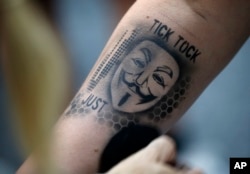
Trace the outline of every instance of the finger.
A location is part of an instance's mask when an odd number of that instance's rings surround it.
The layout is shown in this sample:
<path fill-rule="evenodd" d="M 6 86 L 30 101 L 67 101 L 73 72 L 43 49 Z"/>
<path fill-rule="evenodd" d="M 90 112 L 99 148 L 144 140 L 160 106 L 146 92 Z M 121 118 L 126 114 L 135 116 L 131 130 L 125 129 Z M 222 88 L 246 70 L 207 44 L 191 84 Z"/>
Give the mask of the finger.
<path fill-rule="evenodd" d="M 180 170 L 171 166 L 166 164 L 166 165 L 159 163 L 153 163 L 155 164 L 148 165 L 143 168 L 139 168 L 142 170 L 136 170 L 141 172 L 138 173 L 149 174 L 201 174 L 203 173 L 199 170 Z"/>
<path fill-rule="evenodd" d="M 150 165 L 148 169 L 145 174 L 182 174 L 180 173 L 174 168 L 169 166 L 170 165 L 166 165 L 159 163 L 155 163 L 151 165 Z"/>
<path fill-rule="evenodd" d="M 177 169 L 170 167 L 172 166 L 162 164 L 160 163 L 145 163 L 141 164 L 135 163 L 129 163 L 125 161 L 119 164 L 110 170 L 107 174 L 126 174 L 130 173 L 143 174 L 187 174 L 182 172 L 177 170 Z"/>
<path fill-rule="evenodd" d="M 166 163 L 164 162 L 170 162 L 174 160 L 176 155 L 176 147 L 174 142 L 170 137 L 166 136 L 161 136 L 153 141 L 144 149 L 144 153 L 146 157 L 150 160 Z"/>
<path fill-rule="evenodd" d="M 161 136 L 153 141 L 145 148 L 134 154 L 128 158 L 127 158 L 112 168 L 109 172 L 109 174 L 118 173 L 121 171 L 125 170 L 126 171 L 132 169 L 139 169 L 139 170 L 143 169 L 146 173 L 152 170 L 160 171 L 158 173 L 163 170 L 166 173 L 166 170 L 172 170 L 170 169 L 166 169 L 166 168 L 163 163 L 164 163 L 173 159 L 175 155 L 175 146 L 173 140 L 169 138 L 166 136 Z M 170 172 L 166 174 L 172 174 Z M 138 171 L 135 173 L 139 173 Z M 151 173 L 155 174 L 153 172 L 153 171 Z M 144 167 L 139 167 L 142 166 Z"/>

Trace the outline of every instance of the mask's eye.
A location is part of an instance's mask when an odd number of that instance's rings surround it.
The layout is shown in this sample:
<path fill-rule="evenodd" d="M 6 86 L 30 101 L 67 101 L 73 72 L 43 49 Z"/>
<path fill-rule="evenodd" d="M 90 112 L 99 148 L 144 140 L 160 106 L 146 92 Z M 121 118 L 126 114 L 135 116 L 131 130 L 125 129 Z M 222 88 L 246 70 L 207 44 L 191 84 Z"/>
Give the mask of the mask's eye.
<path fill-rule="evenodd" d="M 152 75 L 155 82 L 156 82 L 163 87 L 167 86 L 165 85 L 163 77 L 159 74 L 157 73 L 155 73 Z"/>
<path fill-rule="evenodd" d="M 132 58 L 133 61 L 135 65 L 139 68 L 144 68 L 145 66 L 145 62 L 139 58 Z"/>

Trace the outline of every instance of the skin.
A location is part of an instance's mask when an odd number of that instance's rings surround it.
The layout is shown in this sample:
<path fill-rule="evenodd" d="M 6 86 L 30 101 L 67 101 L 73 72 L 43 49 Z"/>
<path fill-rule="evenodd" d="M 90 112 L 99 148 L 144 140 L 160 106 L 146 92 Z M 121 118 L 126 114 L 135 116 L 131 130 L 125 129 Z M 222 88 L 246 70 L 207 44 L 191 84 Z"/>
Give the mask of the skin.
<path fill-rule="evenodd" d="M 138 152 L 132 155 L 121 162 L 115 166 L 109 171 L 108 170 L 108 174 L 124 174 L 128 173 L 147 174 L 199 174 L 203 173 L 200 170 L 196 169 L 179 169 L 173 167 L 173 166 L 166 164 L 175 160 L 176 153 L 175 148 L 176 148 L 173 140 L 170 138 L 166 136 L 161 136 L 150 143 L 149 145 Z"/>
<path fill-rule="evenodd" d="M 115 112 L 112 102 L 112 98 L 108 93 L 115 67 L 112 68 L 106 77 L 99 81 L 95 88 L 89 91 L 88 87 L 98 67 L 107 56 L 107 54 L 111 52 L 127 30 L 131 31 L 140 28 L 139 37 L 155 37 L 159 40 L 163 39 L 158 32 L 154 32 L 157 27 L 150 31 L 156 19 L 164 25 L 167 25 L 174 32 L 165 43 L 169 49 L 184 60 L 188 61 L 190 68 L 188 72 L 192 79 L 191 86 L 183 99 L 177 108 L 173 110 L 167 118 L 157 122 L 151 122 L 146 118 L 149 113 L 146 109 L 142 114 L 144 117 L 138 118 L 140 124 L 152 124 L 158 128 L 164 133 L 178 120 L 213 79 L 229 62 L 237 51 L 248 37 L 250 29 L 250 18 L 249 14 L 250 4 L 248 0 L 242 0 L 230 2 L 223 0 L 214 1 L 210 0 L 199 0 L 195 1 L 191 0 L 180 1 L 158 0 L 152 1 L 142 0 L 138 0 L 130 9 L 118 25 L 85 82 L 79 92 L 87 94 L 93 94 L 109 102 L 103 109 L 103 111 L 109 110 Z M 76 174 L 79 173 L 94 173 L 98 167 L 98 161 L 101 153 L 106 144 L 115 132 L 111 127 L 96 121 L 99 117 L 98 110 L 90 110 L 89 114 L 74 116 L 67 116 L 63 115 L 56 125 L 52 134 L 53 140 L 51 143 L 52 152 L 56 166 L 61 174 L 70 173 Z M 16 174 L 25 174 L 38 173 L 33 157 L 31 156 L 20 168 Z M 200 54 L 196 57 L 195 62 L 189 58 L 184 46 L 181 46 L 185 41 L 194 46 L 196 51 L 199 50 Z M 131 106 L 125 106 L 135 112 L 139 111 L 133 103 Z M 121 118 L 128 118 L 130 115 L 126 108 L 126 114 Z M 177 44 L 180 34 L 183 38 Z M 157 83 L 153 86 L 158 88 Z M 111 82 L 116 86 L 116 82 Z M 117 68 L 117 65 L 113 65 Z"/>

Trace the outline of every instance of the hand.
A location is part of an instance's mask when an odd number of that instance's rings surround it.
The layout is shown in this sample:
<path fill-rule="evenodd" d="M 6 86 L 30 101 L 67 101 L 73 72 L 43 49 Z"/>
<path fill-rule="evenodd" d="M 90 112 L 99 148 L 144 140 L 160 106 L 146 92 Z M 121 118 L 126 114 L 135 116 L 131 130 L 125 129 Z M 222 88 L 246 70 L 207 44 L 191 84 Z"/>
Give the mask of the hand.
<path fill-rule="evenodd" d="M 166 136 L 161 136 L 153 141 L 145 148 L 134 154 L 126 159 L 122 161 L 111 169 L 108 173 L 109 174 L 130 174 L 134 173 L 139 174 L 201 174 L 201 172 L 197 170 L 181 169 L 176 168 L 168 164 L 175 160 L 176 153 L 175 146 L 175 145 L 172 139 Z"/>

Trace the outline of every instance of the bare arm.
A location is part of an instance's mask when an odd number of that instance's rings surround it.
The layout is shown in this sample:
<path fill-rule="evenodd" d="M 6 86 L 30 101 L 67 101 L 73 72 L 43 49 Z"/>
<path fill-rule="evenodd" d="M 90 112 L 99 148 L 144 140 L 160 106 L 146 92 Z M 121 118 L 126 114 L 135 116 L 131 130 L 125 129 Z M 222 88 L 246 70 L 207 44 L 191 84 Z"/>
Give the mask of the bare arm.
<path fill-rule="evenodd" d="M 55 159 L 59 168 L 66 173 L 91 173 L 96 170 L 100 154 L 106 143 L 115 132 L 130 124 L 148 124 L 158 127 L 162 132 L 166 132 L 183 114 L 219 72 L 224 68 L 247 38 L 250 30 L 249 17 L 250 2 L 242 0 L 229 3 L 225 0 L 215 1 L 181 1 L 159 0 L 152 1 L 138 0 L 127 13 L 117 27 L 82 87 L 55 127 L 55 141 L 53 146 Z M 27 173 L 32 170 L 31 158 L 19 169 L 18 174 Z"/>

